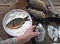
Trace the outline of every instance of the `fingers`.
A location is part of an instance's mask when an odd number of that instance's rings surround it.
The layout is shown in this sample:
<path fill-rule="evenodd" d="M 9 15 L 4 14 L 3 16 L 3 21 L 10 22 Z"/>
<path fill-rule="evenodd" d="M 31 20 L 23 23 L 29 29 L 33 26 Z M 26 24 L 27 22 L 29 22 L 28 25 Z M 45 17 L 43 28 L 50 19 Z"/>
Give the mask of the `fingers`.
<path fill-rule="evenodd" d="M 28 28 L 30 30 L 28 31 L 33 31 L 35 29 L 36 25 L 32 26 Z"/>
<path fill-rule="evenodd" d="M 35 37 L 39 35 L 41 33 L 39 32 L 34 32 L 33 35 L 33 37 Z"/>

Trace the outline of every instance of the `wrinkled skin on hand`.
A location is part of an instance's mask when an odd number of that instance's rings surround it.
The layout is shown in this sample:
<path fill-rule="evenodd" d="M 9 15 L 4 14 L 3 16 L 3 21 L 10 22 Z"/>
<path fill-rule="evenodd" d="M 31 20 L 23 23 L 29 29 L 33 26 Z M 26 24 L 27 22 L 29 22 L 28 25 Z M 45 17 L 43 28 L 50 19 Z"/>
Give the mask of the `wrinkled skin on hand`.
<path fill-rule="evenodd" d="M 22 36 L 17 37 L 17 40 L 18 44 L 22 44 L 27 42 L 32 38 L 37 36 L 41 33 L 39 32 L 33 32 L 35 28 L 35 26 L 30 26 L 32 27 L 29 27 L 26 33 Z"/>

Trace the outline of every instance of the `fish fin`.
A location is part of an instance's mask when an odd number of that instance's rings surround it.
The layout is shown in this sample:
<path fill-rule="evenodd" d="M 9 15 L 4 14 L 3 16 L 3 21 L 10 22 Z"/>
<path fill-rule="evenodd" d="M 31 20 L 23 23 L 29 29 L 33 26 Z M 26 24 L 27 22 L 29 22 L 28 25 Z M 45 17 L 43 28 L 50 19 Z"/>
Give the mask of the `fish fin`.
<path fill-rule="evenodd" d="M 29 16 L 25 17 L 27 18 L 24 18 L 25 21 L 27 21 Z"/>

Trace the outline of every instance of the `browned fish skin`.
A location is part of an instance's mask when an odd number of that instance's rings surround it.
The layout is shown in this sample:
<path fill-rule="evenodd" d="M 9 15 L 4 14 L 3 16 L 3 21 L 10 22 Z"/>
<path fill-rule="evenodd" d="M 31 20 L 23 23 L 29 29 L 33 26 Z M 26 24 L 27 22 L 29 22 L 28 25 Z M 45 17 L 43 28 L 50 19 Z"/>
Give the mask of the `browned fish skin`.
<path fill-rule="evenodd" d="M 25 22 L 26 21 L 28 20 L 28 17 L 27 17 L 23 19 L 22 18 L 18 18 L 14 19 L 11 21 L 6 25 L 7 27 L 12 29 L 16 29 L 22 26 Z"/>
<path fill-rule="evenodd" d="M 40 0 L 29 0 L 30 6 L 35 9 L 41 10 L 47 13 L 49 11 L 44 2 Z"/>
<path fill-rule="evenodd" d="M 46 18 L 45 14 L 41 11 L 36 10 L 34 9 L 28 8 L 27 10 L 31 15 L 35 17 L 36 20 L 37 18 L 37 20 L 41 18 Z"/>
<path fill-rule="evenodd" d="M 53 13 L 50 9 L 43 1 L 39 0 L 29 0 L 29 5 L 27 6 L 33 9 L 40 10 L 38 11 L 43 11 L 46 15 L 48 17 L 52 17 L 53 15 Z"/>

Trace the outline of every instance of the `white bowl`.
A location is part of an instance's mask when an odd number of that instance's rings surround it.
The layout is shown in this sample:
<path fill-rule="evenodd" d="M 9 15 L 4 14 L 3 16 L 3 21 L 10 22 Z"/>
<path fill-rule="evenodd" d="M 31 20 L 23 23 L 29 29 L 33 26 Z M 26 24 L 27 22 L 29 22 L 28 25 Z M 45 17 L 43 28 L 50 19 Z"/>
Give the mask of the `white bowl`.
<path fill-rule="evenodd" d="M 20 9 L 16 9 L 12 10 L 6 14 L 3 20 L 3 27 L 4 29 L 9 35 L 14 36 L 22 36 L 27 30 L 31 25 L 32 27 L 32 19 L 30 15 L 25 11 Z M 6 26 L 6 24 L 7 24 L 12 20 L 16 18 L 25 18 L 26 16 L 30 16 L 27 18 L 31 20 L 29 21 L 27 21 L 22 25 L 23 26 L 17 29 L 11 29 Z"/>

